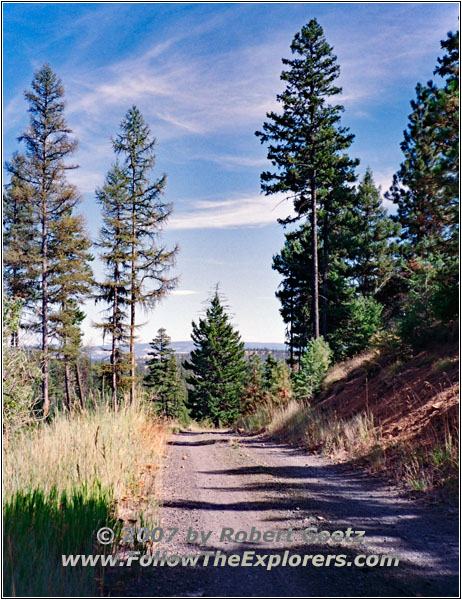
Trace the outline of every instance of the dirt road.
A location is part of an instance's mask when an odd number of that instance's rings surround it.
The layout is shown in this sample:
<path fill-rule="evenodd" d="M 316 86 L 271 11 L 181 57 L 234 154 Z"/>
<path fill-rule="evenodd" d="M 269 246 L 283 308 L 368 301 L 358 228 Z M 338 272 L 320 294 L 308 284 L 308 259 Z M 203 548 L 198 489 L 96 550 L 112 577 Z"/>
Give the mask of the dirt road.
<path fill-rule="evenodd" d="M 185 566 L 157 566 L 142 570 L 141 577 L 127 592 L 136 596 L 274 596 L 278 597 L 381 596 L 458 596 L 458 518 L 456 509 L 419 506 L 404 498 L 397 490 L 317 456 L 257 437 L 238 436 L 229 432 L 208 431 L 204 432 L 183 432 L 172 437 L 163 471 L 161 524 L 164 529 L 178 527 L 178 534 L 168 543 L 159 544 L 159 550 L 168 554 L 189 555 L 204 551 L 220 551 L 229 555 L 253 551 L 260 555 L 279 554 L 282 563 L 268 571 L 268 560 L 257 566 Z M 400 565 L 387 567 L 347 566 L 282 565 L 285 550 L 291 555 L 345 555 L 351 564 L 359 554 L 400 555 Z M 308 528 L 315 528 L 319 531 L 365 531 L 360 541 L 305 541 L 303 532 Z M 233 535 L 240 530 L 250 535 L 252 528 L 261 533 L 275 531 L 272 541 L 234 541 Z M 189 528 L 205 534 L 212 532 L 203 546 L 185 541 Z M 224 528 L 234 529 L 232 537 L 220 541 Z M 358 537 L 350 532 L 350 540 Z"/>

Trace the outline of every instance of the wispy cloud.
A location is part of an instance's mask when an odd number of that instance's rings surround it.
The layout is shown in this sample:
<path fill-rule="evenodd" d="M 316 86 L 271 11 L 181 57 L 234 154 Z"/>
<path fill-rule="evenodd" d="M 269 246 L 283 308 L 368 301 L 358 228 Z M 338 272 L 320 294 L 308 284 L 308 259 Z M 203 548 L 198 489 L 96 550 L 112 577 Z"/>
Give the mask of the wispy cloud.
<path fill-rule="evenodd" d="M 24 92 L 20 92 L 15 94 L 12 98 L 6 105 L 3 112 L 3 116 L 5 127 L 12 128 L 16 128 L 18 124 L 25 120 L 25 116 L 27 109 L 27 105 L 24 96 Z"/>
<path fill-rule="evenodd" d="M 413 28 L 409 28 L 408 24 L 410 5 L 401 5 L 394 12 L 375 20 L 371 19 L 368 34 L 358 37 L 353 45 L 347 29 L 336 31 L 334 49 L 338 57 L 341 68 L 340 84 L 343 88 L 342 102 L 348 109 L 367 100 L 378 99 L 397 94 L 395 85 L 409 77 L 416 83 L 416 70 L 420 63 L 424 63 L 428 79 L 431 78 L 432 64 L 428 63 L 429 49 L 433 48 L 432 54 L 436 57 L 439 52 L 439 42 L 447 30 L 458 28 L 451 12 L 441 14 L 438 20 L 426 18 L 425 12 L 414 13 L 414 18 L 417 22 Z M 402 20 L 398 13 L 402 10 Z"/>
<path fill-rule="evenodd" d="M 76 186 L 81 193 L 86 194 L 94 194 L 95 190 L 103 185 L 104 181 L 104 177 L 100 171 L 92 171 L 88 169 L 77 169 L 75 170 L 68 171 L 67 177 L 68 181 Z"/>
<path fill-rule="evenodd" d="M 91 130 L 101 120 L 101 116 L 113 112 L 117 114 L 118 121 L 131 103 L 139 104 L 149 120 L 156 122 L 156 134 L 163 139 L 181 136 L 185 134 L 202 134 L 221 129 L 233 130 L 241 126 L 250 126 L 263 118 L 266 112 L 276 107 L 275 95 L 279 88 L 280 50 L 273 44 L 254 45 L 236 50 L 223 51 L 211 61 L 208 55 L 187 56 L 173 42 L 154 45 L 145 52 L 106 67 L 66 77 L 69 102 L 69 115 L 83 115 L 86 129 Z M 233 163 L 233 157 L 225 157 L 226 162 Z M 237 160 L 233 164 L 244 164 Z M 273 61 L 267 58 L 273 55 Z"/>
<path fill-rule="evenodd" d="M 225 168 L 230 169 L 254 167 L 263 167 L 268 165 L 268 162 L 267 158 L 261 157 L 254 157 L 246 155 L 232 154 L 221 154 L 203 154 L 195 155 L 193 159 L 197 159 L 207 161 L 217 164 Z"/>
<path fill-rule="evenodd" d="M 174 296 L 186 296 L 199 294 L 199 292 L 194 290 L 190 290 L 184 289 L 182 290 L 173 290 L 173 291 L 169 293 Z"/>
<path fill-rule="evenodd" d="M 293 212 L 290 201 L 285 201 L 284 197 L 268 197 L 259 195 L 230 199 L 215 201 L 194 200 L 189 202 L 190 209 L 173 215 L 169 223 L 169 228 L 173 230 L 202 229 L 217 229 L 251 227 L 261 227 L 276 223 L 278 218 L 284 218 Z"/>

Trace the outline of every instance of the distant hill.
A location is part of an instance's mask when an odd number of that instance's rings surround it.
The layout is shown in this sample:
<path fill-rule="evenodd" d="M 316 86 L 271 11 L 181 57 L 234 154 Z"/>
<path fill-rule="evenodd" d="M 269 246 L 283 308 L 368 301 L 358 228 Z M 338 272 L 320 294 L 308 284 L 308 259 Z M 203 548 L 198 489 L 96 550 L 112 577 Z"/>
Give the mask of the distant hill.
<path fill-rule="evenodd" d="M 253 342 L 246 342 L 245 347 L 246 351 L 255 350 L 270 350 L 278 352 L 285 352 L 285 344 L 281 343 L 267 342 L 269 343 Z M 86 349 L 89 354 L 92 358 L 99 359 L 107 357 L 110 350 L 110 345 L 102 345 L 100 346 L 88 346 Z M 174 350 L 177 355 L 185 355 L 190 353 L 193 348 L 193 341 L 177 341 L 171 343 Z M 137 343 L 135 346 L 135 355 L 137 359 L 145 359 L 150 349 L 149 343 Z"/>

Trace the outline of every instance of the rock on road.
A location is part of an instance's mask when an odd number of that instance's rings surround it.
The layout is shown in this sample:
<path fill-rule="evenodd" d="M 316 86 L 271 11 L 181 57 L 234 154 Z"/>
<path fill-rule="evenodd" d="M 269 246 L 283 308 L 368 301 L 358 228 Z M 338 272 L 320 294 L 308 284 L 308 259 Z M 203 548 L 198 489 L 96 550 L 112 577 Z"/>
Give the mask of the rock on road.
<path fill-rule="evenodd" d="M 204 551 L 221 551 L 229 556 L 251 550 L 260 555 L 283 554 L 315 555 L 346 554 L 351 563 L 358 554 L 391 554 L 400 556 L 400 565 L 384 567 L 350 566 L 277 566 L 269 570 L 264 566 L 213 566 L 212 561 L 206 566 L 160 566 L 143 568 L 137 581 L 131 584 L 129 594 L 133 596 L 194 596 L 351 597 L 391 596 L 458 597 L 458 516 L 456 510 L 448 507 L 416 505 L 394 488 L 371 479 L 364 474 L 332 463 L 328 459 L 256 436 L 241 436 L 225 431 L 180 432 L 172 437 L 163 467 L 160 518 L 161 527 L 178 527 L 178 532 L 169 543 L 159 543 L 157 549 L 168 554 L 189 555 Z M 304 540 L 303 531 L 309 527 L 322 531 L 366 531 L 360 542 L 335 541 L 310 543 Z M 261 532 L 276 531 L 274 542 L 220 541 L 220 535 L 224 527 L 250 534 L 252 528 Z M 205 545 L 186 542 L 188 528 L 211 533 Z"/>

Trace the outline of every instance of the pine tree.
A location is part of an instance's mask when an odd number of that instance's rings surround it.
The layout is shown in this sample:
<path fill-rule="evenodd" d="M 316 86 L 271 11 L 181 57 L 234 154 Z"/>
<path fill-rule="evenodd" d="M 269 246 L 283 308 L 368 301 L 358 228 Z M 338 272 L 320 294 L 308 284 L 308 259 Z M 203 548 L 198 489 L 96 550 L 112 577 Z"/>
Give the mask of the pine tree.
<path fill-rule="evenodd" d="M 454 34 L 449 31 L 447 39 L 441 42 L 442 49 L 446 51 L 445 55 L 438 59 L 438 65 L 433 72 L 445 79 L 445 85 L 441 90 L 432 85 L 434 93 L 429 111 L 428 123 L 435 145 L 438 150 L 438 160 L 433 170 L 433 175 L 440 192 L 439 202 L 443 209 L 441 217 L 445 226 L 444 239 L 450 253 L 457 254 L 458 239 L 459 173 L 459 30 Z"/>
<path fill-rule="evenodd" d="M 32 192 L 24 181 L 24 175 L 23 171 L 24 157 L 16 154 L 11 161 L 13 172 L 22 173 L 21 178 L 18 174 L 12 176 L 10 183 L 6 185 L 3 197 L 3 256 L 5 291 L 12 298 L 21 299 L 23 309 L 30 308 L 36 298 L 37 290 L 37 277 L 38 249 L 36 244 L 37 230 L 31 198 Z M 11 342 L 13 346 L 19 346 L 18 328 L 11 331 Z"/>
<path fill-rule="evenodd" d="M 459 129 L 459 31 L 454 34 L 449 31 L 447 39 L 441 42 L 442 49 L 446 51 L 445 55 L 438 59 L 438 67 L 433 71 L 444 79 L 444 87 L 440 89 L 430 83 L 433 91 L 427 121 L 439 158 L 431 171 L 438 191 L 438 210 L 436 214 L 440 227 L 435 244 L 428 244 L 433 251 L 430 259 L 434 271 L 433 275 L 434 287 L 432 302 L 435 315 L 445 323 L 457 317 L 459 310 Z"/>
<path fill-rule="evenodd" d="M 40 324 L 42 343 L 42 370 L 43 374 L 42 387 L 43 411 L 46 416 L 49 410 L 49 314 L 50 310 L 49 281 L 51 272 L 49 247 L 52 223 L 71 211 L 79 199 L 76 188 L 66 181 L 66 172 L 77 167 L 64 161 L 76 150 L 77 142 L 69 137 L 71 131 L 67 125 L 64 115 L 64 90 L 60 81 L 49 65 L 45 65 L 35 73 L 31 89 L 24 94 L 29 104 L 30 125 L 18 140 L 26 145 L 26 152 L 19 164 L 14 160 L 7 164 L 7 169 L 13 178 L 21 181 L 27 188 L 34 211 L 34 216 L 40 228 L 37 241 L 39 246 L 39 263 L 41 279 L 39 293 L 41 304 Z"/>
<path fill-rule="evenodd" d="M 342 223 L 344 232 L 341 242 L 345 249 L 345 254 L 349 275 L 355 284 L 356 292 L 369 296 L 375 296 L 386 284 L 392 275 L 397 259 L 397 240 L 401 227 L 389 217 L 381 199 L 380 190 L 375 186 L 371 170 L 368 168 L 355 194 L 355 200 L 348 210 L 343 213 Z"/>
<path fill-rule="evenodd" d="M 411 102 L 412 110 L 401 147 L 404 154 L 404 160 L 394 178 L 392 187 L 387 196 L 398 205 L 396 219 L 401 223 L 404 242 L 399 246 L 403 259 L 400 277 L 403 290 L 400 297 L 401 313 L 397 315 L 400 321 L 410 320 L 403 329 L 414 330 L 424 312 L 413 311 L 413 306 L 421 305 L 428 309 L 427 317 L 421 319 L 422 323 L 437 319 L 447 322 L 452 320 L 458 313 L 459 261 L 458 255 L 459 221 L 458 209 L 459 199 L 459 56 L 458 33 L 449 35 L 441 44 L 446 53 L 439 61 L 434 73 L 444 78 L 444 87 L 440 89 L 430 80 L 425 87 L 418 83 L 416 90 L 416 100 Z M 422 294 L 422 304 L 417 301 L 418 295 Z M 425 278 L 421 278 L 421 272 L 425 272 Z"/>
<path fill-rule="evenodd" d="M 283 59 L 289 70 L 282 72 L 281 79 L 288 83 L 285 91 L 276 97 L 283 107 L 283 113 L 279 115 L 273 112 L 266 115 L 271 120 L 263 125 L 263 132 L 256 132 L 262 143 L 269 142 L 268 158 L 278 168 L 278 172 L 265 172 L 261 174 L 262 190 L 267 194 L 291 192 L 298 218 L 309 214 L 311 227 L 312 285 L 312 303 L 313 337 L 319 337 L 318 243 L 318 206 L 337 182 L 336 174 L 340 171 L 348 174 L 357 162 L 340 153 L 351 145 L 353 136 L 339 124 L 343 106 L 326 104 L 328 99 L 341 93 L 341 89 L 334 84 L 340 72 L 331 48 L 326 41 L 321 27 L 314 18 L 295 37 L 291 45 L 292 53 L 299 56 L 293 60 Z M 292 220 L 286 219 L 285 224 Z"/>
<path fill-rule="evenodd" d="M 91 244 L 84 231 L 83 217 L 66 213 L 50 224 L 50 234 L 49 253 L 50 257 L 49 298 L 53 309 L 50 313 L 50 335 L 57 340 L 60 355 L 64 366 L 65 394 L 65 404 L 68 411 L 71 406 L 71 393 L 70 374 L 71 368 L 77 370 L 77 362 L 80 351 L 82 334 L 80 326 L 85 317 L 79 306 L 91 293 L 93 281 L 93 275 L 89 263 L 94 259 L 89 252 Z M 80 400 L 82 404 L 82 394 Z"/>
<path fill-rule="evenodd" d="M 416 100 L 411 101 L 412 112 L 409 116 L 408 128 L 404 132 L 404 139 L 401 146 L 405 159 L 400 168 L 393 178 L 393 186 L 385 196 L 397 205 L 397 221 L 402 225 L 402 251 L 405 256 L 411 256 L 418 252 L 423 251 L 428 240 L 437 237 L 440 226 L 437 214 L 440 209 L 438 205 L 438 192 L 435 180 L 432 173 L 436 164 L 438 152 L 433 143 L 432 135 L 427 124 L 430 99 L 433 94 L 431 88 L 418 84 L 416 88 Z"/>
<path fill-rule="evenodd" d="M 120 126 L 120 132 L 113 142 L 114 151 L 124 160 L 121 166 L 127 182 L 128 204 L 127 208 L 130 231 L 129 246 L 130 306 L 129 339 L 130 367 L 131 382 L 130 389 L 130 399 L 133 404 L 135 393 L 135 352 L 136 308 L 138 304 L 150 309 L 176 285 L 176 278 L 167 278 L 167 272 L 173 266 L 178 247 L 169 250 L 159 244 L 159 236 L 172 210 L 172 206 L 161 199 L 166 181 L 165 175 L 152 182 L 150 178 L 155 161 L 155 139 L 151 137 L 150 129 L 138 109 L 134 105 L 127 113 Z"/>
<path fill-rule="evenodd" d="M 458 33 L 449 35 L 441 44 L 448 54 L 438 59 L 439 66 L 433 72 L 445 78 L 445 87 L 440 89 L 430 80 L 426 86 L 418 84 L 416 88 L 416 99 L 411 102 L 412 112 L 409 116 L 409 123 L 401 146 L 404 156 L 404 160 L 394 178 L 392 187 L 387 196 L 398 205 L 397 218 L 403 228 L 403 236 L 406 241 L 402 249 L 406 258 L 417 256 L 428 258 L 436 252 L 451 256 L 457 255 L 458 237 L 459 143 L 459 72 Z"/>
<path fill-rule="evenodd" d="M 283 279 L 275 295 L 281 303 L 280 312 L 284 322 L 287 324 L 286 337 L 289 350 L 289 364 L 293 369 L 301 358 L 303 351 L 312 335 L 312 323 L 309 318 L 312 300 L 312 291 L 311 287 L 312 281 L 310 275 L 312 262 L 311 257 L 311 244 L 309 228 L 305 223 L 298 230 L 286 234 L 286 241 L 280 253 L 274 256 L 272 268 L 282 275 Z"/>
<path fill-rule="evenodd" d="M 102 329 L 104 338 L 108 333 L 111 338 L 110 369 L 112 396 L 112 406 L 116 413 L 118 408 L 118 388 L 123 378 L 123 374 L 127 366 L 123 348 L 128 346 L 130 337 L 127 321 L 128 315 L 127 310 L 130 298 L 130 279 L 129 272 L 131 243 L 130 242 L 129 199 L 126 177 L 119 165 L 115 164 L 107 174 L 105 185 L 100 189 L 96 190 L 97 201 L 101 205 L 103 222 L 97 246 L 101 249 L 101 258 L 105 265 L 105 281 L 98 284 L 98 290 L 95 296 L 97 302 L 102 301 L 108 305 L 105 320 L 96 326 Z"/>
<path fill-rule="evenodd" d="M 170 344 L 171 340 L 164 329 L 160 327 L 156 336 L 150 344 L 152 351 L 147 354 L 152 357 L 146 363 L 149 370 L 144 379 L 145 385 L 153 390 L 153 401 L 159 404 L 160 411 L 166 418 L 177 419 L 184 410 L 184 392 L 179 373 L 174 351 Z"/>
<path fill-rule="evenodd" d="M 347 183 L 354 181 L 355 177 L 352 167 L 357 165 L 359 161 L 350 161 L 346 156 L 338 160 L 330 191 L 324 196 L 320 205 L 321 239 L 320 247 L 321 259 L 320 273 L 321 285 L 320 297 L 321 303 L 320 329 L 321 335 L 325 338 L 329 332 L 333 330 L 336 322 L 330 322 L 335 311 L 332 301 L 337 305 L 342 298 L 339 294 L 339 284 L 343 282 L 344 268 L 339 269 L 339 259 L 342 255 L 344 250 L 337 240 L 343 229 L 341 217 L 354 210 L 354 206 L 356 199 L 351 186 Z"/>
<path fill-rule="evenodd" d="M 199 323 L 192 322 L 193 331 L 192 336 L 194 347 L 189 360 L 185 362 L 185 368 L 192 372 L 186 380 L 192 387 L 188 395 L 188 403 L 193 418 L 200 419 L 210 418 L 217 427 L 221 423 L 227 425 L 235 421 L 241 413 L 241 406 L 244 380 L 246 368 L 244 346 L 239 334 L 233 327 L 216 291 L 205 314 L 205 318 L 199 319 Z"/>
<path fill-rule="evenodd" d="M 309 317 L 312 300 L 312 280 L 309 275 L 311 262 L 311 249 L 309 225 L 305 222 L 300 228 L 287 234 L 285 244 L 280 254 L 273 257 L 273 268 L 284 276 L 276 295 L 281 303 L 281 315 L 287 326 L 287 342 L 290 350 L 289 365 L 294 369 L 296 365 L 300 366 L 301 360 L 309 341 L 313 337 L 312 326 Z M 346 252 L 344 215 L 351 210 L 351 204 L 346 202 L 331 204 L 336 208 L 336 212 L 332 211 L 330 218 L 328 239 L 329 251 L 329 268 L 326 274 L 326 282 L 322 285 L 324 309 L 326 313 L 325 324 L 327 337 L 342 325 L 348 317 L 348 306 L 354 295 L 354 283 L 349 275 L 349 261 Z M 322 248 L 324 256 L 324 238 Z"/>
<path fill-rule="evenodd" d="M 321 337 L 319 338 L 310 340 L 302 359 L 300 369 L 293 374 L 294 384 L 294 389 L 296 397 L 302 399 L 309 399 L 320 390 L 328 370 L 331 360 L 331 351 L 328 343 Z"/>

